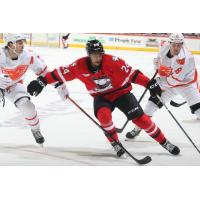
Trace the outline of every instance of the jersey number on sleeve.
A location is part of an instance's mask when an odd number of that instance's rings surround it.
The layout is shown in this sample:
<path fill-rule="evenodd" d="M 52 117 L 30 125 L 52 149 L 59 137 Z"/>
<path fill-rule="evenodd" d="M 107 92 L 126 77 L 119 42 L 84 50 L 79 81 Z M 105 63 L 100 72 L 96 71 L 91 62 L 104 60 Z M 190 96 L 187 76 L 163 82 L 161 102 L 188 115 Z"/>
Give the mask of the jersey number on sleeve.
<path fill-rule="evenodd" d="M 121 69 L 127 73 L 128 73 L 130 68 L 128 67 L 130 66 L 122 66 Z"/>

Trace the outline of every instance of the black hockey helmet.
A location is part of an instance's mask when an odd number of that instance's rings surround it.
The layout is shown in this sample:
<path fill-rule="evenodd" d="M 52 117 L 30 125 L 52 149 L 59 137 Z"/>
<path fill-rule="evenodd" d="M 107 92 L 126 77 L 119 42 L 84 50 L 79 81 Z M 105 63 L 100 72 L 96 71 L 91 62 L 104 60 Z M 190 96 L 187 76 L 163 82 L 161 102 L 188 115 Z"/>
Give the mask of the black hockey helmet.
<path fill-rule="evenodd" d="M 92 53 L 97 52 L 104 53 L 104 49 L 103 46 L 99 40 L 93 39 L 94 40 L 89 40 L 86 45 L 86 50 L 88 55 Z"/>

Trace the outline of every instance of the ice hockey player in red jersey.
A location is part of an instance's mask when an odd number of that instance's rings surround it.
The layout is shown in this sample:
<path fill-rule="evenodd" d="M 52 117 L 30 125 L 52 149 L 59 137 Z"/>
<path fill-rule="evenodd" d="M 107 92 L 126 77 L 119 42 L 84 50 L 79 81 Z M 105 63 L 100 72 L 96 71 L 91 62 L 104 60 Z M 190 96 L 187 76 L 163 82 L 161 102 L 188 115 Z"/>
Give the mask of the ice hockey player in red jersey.
<path fill-rule="evenodd" d="M 67 66 L 58 68 L 48 73 L 44 77 L 40 77 L 29 84 L 27 89 L 30 94 L 36 96 L 41 92 L 45 85 L 57 82 L 61 82 L 70 81 L 74 79 L 78 79 L 85 84 L 86 87 L 91 96 L 94 97 L 94 113 L 101 125 L 108 134 L 107 135 L 108 140 L 114 148 L 118 157 L 122 156 L 125 152 L 115 141 L 119 141 L 115 126 L 112 120 L 112 112 L 116 107 L 123 112 L 132 122 L 146 131 L 146 133 L 172 154 L 175 155 L 179 154 L 180 150 L 179 148 L 168 141 L 161 130 L 156 125 L 149 116 L 146 115 L 133 94 L 130 92 L 132 89 L 132 83 L 138 84 L 142 86 L 147 87 L 152 95 L 161 95 L 161 89 L 155 80 L 149 81 L 151 80 L 138 70 L 134 70 L 123 60 L 115 56 L 105 54 L 102 44 L 97 40 L 89 40 L 86 45 L 87 56 L 79 59 Z M 67 99 L 68 92 L 65 84 L 61 84 L 58 89 L 59 93 L 63 99 Z"/>

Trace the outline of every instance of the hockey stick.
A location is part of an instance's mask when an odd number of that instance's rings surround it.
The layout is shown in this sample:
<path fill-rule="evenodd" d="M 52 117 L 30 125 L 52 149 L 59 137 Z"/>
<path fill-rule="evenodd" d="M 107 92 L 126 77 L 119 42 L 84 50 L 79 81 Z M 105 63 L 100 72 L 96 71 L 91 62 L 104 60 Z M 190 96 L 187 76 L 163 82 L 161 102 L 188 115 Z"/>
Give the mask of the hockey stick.
<path fill-rule="evenodd" d="M 5 94 L 4 90 L 0 88 L 0 91 L 2 96 L 1 99 L 2 97 L 1 101 L 3 102 L 3 108 L 5 105 Z"/>
<path fill-rule="evenodd" d="M 112 136 L 110 136 L 112 140 L 113 139 L 128 155 L 135 161 L 135 162 L 142 165 L 151 162 L 151 157 L 149 156 L 147 156 L 141 159 L 138 159 L 136 158 L 128 151 L 117 141 L 112 138 Z M 82 108 L 71 98 L 69 97 L 67 98 L 80 110 L 96 125 L 105 133 L 107 132 L 92 118 L 92 117 Z"/>
<path fill-rule="evenodd" d="M 116 128 L 116 130 L 118 133 L 122 133 L 129 121 L 128 118 L 122 128 Z M 140 104 L 143 98 L 148 90 L 148 89 L 147 87 L 141 96 L 138 102 Z M 156 71 L 154 75 L 153 76 L 150 81 L 153 80 L 156 76 L 158 72 Z"/>
<path fill-rule="evenodd" d="M 171 100 L 170 103 L 171 106 L 175 107 L 179 107 L 187 103 L 186 101 L 182 103 L 180 103 L 180 104 L 175 102 Z M 134 129 L 131 131 L 129 132 L 132 132 L 134 131 Z M 138 134 L 139 134 L 139 133 L 138 132 Z"/>
<path fill-rule="evenodd" d="M 168 112 L 172 117 L 175 121 L 179 127 L 189 140 L 198 152 L 199 154 L 200 152 L 200 151 L 192 140 L 184 129 L 175 117 L 172 113 L 164 103 L 161 98 L 161 96 L 160 98 L 157 94 L 157 96 L 164 106 Z"/>
<path fill-rule="evenodd" d="M 183 103 L 177 103 L 171 100 L 170 103 L 170 105 L 175 107 L 179 107 L 187 103 L 185 100 Z"/>

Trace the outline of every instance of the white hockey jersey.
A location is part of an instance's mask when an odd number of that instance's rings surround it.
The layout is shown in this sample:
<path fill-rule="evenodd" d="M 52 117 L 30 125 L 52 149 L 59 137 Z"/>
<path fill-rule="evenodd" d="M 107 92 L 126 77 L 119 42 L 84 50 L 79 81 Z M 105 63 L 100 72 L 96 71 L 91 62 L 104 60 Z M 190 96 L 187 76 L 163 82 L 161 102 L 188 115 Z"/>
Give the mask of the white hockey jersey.
<path fill-rule="evenodd" d="M 198 76 L 197 71 L 195 67 L 195 63 L 193 55 L 189 52 L 185 46 L 183 46 L 180 52 L 177 56 L 175 56 L 172 58 L 168 58 L 167 55 L 170 49 L 170 45 L 168 44 L 166 45 L 161 47 L 159 54 L 158 52 L 158 57 L 160 61 L 158 68 L 160 65 L 170 67 L 172 68 L 172 73 L 167 77 L 165 77 L 161 76 L 160 79 L 162 83 L 163 86 L 172 88 L 177 87 L 185 86 L 192 83 L 197 82 Z"/>
<path fill-rule="evenodd" d="M 40 75 L 44 76 L 47 72 L 47 67 L 43 60 L 35 53 L 31 50 L 23 50 L 23 52 L 19 55 L 17 60 L 11 60 L 8 54 L 8 50 L 4 48 L 3 47 L 0 51 L 0 73 L 8 75 L 12 80 L 11 84 L 8 86 L 11 86 L 18 82 L 22 82 L 28 69 L 32 70 L 35 74 L 39 76 Z"/>

